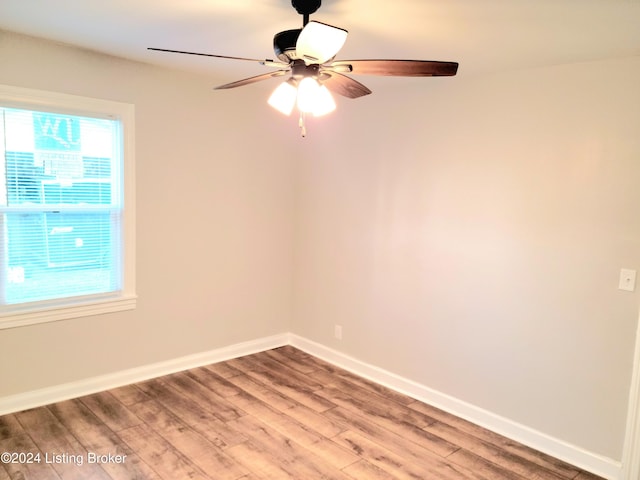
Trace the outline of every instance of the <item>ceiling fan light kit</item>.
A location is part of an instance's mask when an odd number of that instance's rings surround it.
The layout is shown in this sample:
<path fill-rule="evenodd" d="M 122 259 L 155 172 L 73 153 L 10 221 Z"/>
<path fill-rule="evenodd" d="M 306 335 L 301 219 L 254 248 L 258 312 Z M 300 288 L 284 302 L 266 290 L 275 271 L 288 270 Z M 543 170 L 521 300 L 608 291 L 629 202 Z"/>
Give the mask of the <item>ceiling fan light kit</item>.
<path fill-rule="evenodd" d="M 307 114 L 322 116 L 336 109 L 336 104 L 330 92 L 353 99 L 372 93 L 368 88 L 345 74 L 388 76 L 426 77 L 435 76 L 452 76 L 457 73 L 458 63 L 420 60 L 346 60 L 334 61 L 335 57 L 344 44 L 348 34 L 346 30 L 316 21 L 309 21 L 309 15 L 317 11 L 321 4 L 321 0 L 292 0 L 292 5 L 299 14 L 303 15 L 303 28 L 283 31 L 276 34 L 273 40 L 274 51 L 279 61 L 254 59 L 184 51 L 154 48 L 150 47 L 150 50 L 256 62 L 262 65 L 277 68 L 277 70 L 215 87 L 215 89 L 225 89 L 238 87 L 275 77 L 290 74 L 288 78 L 275 89 L 268 100 L 268 104 L 284 114 L 289 116 L 296 106 L 300 114 L 299 125 L 302 136 L 306 135 L 305 119 Z"/>

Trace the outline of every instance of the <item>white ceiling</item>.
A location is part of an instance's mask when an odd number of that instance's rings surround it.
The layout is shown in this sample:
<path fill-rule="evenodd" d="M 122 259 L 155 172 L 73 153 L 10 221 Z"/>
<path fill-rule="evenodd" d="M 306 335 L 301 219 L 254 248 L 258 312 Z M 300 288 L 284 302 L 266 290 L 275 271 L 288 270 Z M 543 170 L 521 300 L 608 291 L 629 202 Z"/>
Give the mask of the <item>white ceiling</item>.
<path fill-rule="evenodd" d="M 640 0 L 348 0 L 324 0 L 322 7 L 311 18 L 347 29 L 351 33 L 337 59 L 390 58 L 455 61 L 460 62 L 459 75 L 466 75 L 628 56 L 640 55 Z M 272 37 L 278 31 L 301 27 L 302 18 L 286 0 L 0 0 L 0 29 L 41 37 L 139 61 L 205 72 L 225 82 L 265 72 L 265 67 L 252 63 L 146 51 L 147 46 L 262 59 L 273 58 Z"/>

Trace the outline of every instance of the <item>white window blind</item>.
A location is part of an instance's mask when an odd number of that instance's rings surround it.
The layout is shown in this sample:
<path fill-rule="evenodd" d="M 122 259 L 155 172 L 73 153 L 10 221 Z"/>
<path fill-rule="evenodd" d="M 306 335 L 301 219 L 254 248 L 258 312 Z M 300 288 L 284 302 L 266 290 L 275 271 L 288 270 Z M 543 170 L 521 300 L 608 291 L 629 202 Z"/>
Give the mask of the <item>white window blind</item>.
<path fill-rule="evenodd" d="M 0 314 L 40 310 L 38 321 L 47 321 L 46 309 L 65 307 L 79 302 L 83 304 L 103 298 L 122 297 L 125 281 L 123 223 L 124 215 L 123 140 L 121 120 L 105 116 L 79 115 L 37 109 L 8 107 L 0 105 Z"/>

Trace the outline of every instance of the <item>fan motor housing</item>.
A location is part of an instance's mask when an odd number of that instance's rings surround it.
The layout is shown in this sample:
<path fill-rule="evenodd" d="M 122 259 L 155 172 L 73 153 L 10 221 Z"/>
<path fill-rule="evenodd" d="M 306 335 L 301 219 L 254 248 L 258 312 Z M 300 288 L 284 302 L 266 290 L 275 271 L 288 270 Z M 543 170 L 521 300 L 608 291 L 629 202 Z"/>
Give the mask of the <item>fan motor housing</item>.
<path fill-rule="evenodd" d="M 308 15 L 316 12 L 320 8 L 321 4 L 321 0 L 292 0 L 292 5 L 300 15 Z"/>
<path fill-rule="evenodd" d="M 298 58 L 296 52 L 296 43 L 302 29 L 293 29 L 280 32 L 275 35 L 273 41 L 274 51 L 278 58 L 285 63 Z"/>

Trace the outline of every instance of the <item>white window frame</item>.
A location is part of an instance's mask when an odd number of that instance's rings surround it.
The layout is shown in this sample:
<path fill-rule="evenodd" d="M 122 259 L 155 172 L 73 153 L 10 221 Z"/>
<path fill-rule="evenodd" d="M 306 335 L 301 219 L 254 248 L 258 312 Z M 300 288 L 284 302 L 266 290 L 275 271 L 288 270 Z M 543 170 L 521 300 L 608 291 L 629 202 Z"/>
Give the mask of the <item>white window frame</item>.
<path fill-rule="evenodd" d="M 0 85 L 0 106 L 5 107 L 44 111 L 81 116 L 88 116 L 120 121 L 122 141 L 122 167 L 123 208 L 121 222 L 121 243 L 120 248 L 122 275 L 122 288 L 117 292 L 105 294 L 80 296 L 12 305 L 0 305 L 0 330 L 41 323 L 134 309 L 136 305 L 135 280 L 135 173 L 134 140 L 134 105 L 126 103 L 4 85 Z M 0 244 L 0 255 L 4 246 Z"/>

